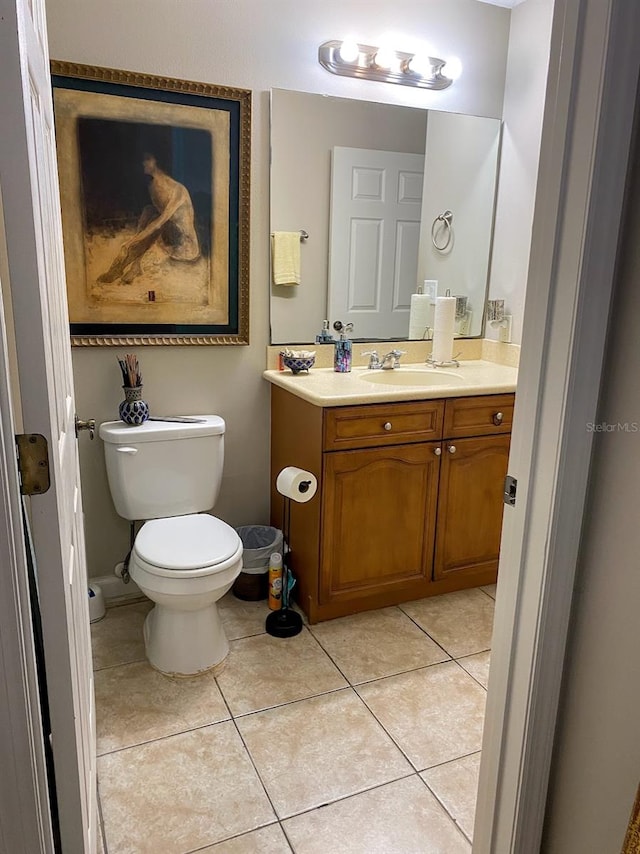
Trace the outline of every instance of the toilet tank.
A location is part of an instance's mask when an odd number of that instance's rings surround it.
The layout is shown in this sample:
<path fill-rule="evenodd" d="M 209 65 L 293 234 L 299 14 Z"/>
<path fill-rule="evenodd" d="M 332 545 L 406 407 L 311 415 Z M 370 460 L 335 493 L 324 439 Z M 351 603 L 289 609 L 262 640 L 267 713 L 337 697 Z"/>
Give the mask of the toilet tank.
<path fill-rule="evenodd" d="M 213 507 L 218 497 L 223 469 L 225 422 L 220 416 L 193 416 L 198 422 L 174 422 L 148 421 L 139 426 L 129 426 L 120 421 L 106 422 L 100 425 L 99 434 L 103 441 L 108 481 L 116 511 L 122 517 L 131 520 L 143 520 L 175 516 L 205 511 Z"/>

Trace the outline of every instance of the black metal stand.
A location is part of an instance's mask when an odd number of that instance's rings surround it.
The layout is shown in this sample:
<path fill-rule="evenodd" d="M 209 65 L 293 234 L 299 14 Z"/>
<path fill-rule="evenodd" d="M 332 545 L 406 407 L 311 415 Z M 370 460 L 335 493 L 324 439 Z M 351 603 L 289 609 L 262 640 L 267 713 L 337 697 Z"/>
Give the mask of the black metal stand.
<path fill-rule="evenodd" d="M 300 633 L 302 629 L 302 619 L 299 613 L 289 609 L 289 577 L 291 573 L 289 562 L 290 558 L 289 539 L 290 535 L 291 501 L 289 497 L 284 497 L 283 502 L 283 560 L 282 583 L 281 606 L 279 610 L 273 611 L 267 616 L 265 626 L 266 632 L 275 637 L 285 638 L 294 636 Z"/>

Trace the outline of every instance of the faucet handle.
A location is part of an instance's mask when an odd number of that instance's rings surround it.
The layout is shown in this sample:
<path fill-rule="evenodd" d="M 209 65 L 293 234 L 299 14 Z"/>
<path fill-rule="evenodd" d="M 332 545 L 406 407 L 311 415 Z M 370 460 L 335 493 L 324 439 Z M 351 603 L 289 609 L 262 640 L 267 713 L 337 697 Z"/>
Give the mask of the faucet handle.
<path fill-rule="evenodd" d="M 387 355 L 393 359 L 393 367 L 396 367 L 400 365 L 400 360 L 401 356 L 406 354 L 406 351 L 398 349 L 394 349 Z"/>
<path fill-rule="evenodd" d="M 378 367 L 380 363 L 378 352 L 375 350 L 370 351 L 365 351 L 361 354 L 364 356 L 370 356 L 368 368 L 373 369 Z"/>

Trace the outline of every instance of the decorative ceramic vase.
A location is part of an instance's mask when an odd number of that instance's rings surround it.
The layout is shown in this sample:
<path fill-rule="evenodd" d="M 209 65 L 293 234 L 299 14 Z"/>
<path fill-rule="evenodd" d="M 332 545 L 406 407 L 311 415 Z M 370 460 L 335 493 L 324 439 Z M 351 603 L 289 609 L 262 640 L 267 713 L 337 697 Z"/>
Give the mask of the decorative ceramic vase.
<path fill-rule="evenodd" d="M 125 399 L 119 404 L 119 415 L 121 420 L 126 423 L 132 425 L 142 425 L 149 417 L 149 406 L 142 398 L 142 386 L 132 387 L 123 386 L 123 390 L 125 394 Z"/>

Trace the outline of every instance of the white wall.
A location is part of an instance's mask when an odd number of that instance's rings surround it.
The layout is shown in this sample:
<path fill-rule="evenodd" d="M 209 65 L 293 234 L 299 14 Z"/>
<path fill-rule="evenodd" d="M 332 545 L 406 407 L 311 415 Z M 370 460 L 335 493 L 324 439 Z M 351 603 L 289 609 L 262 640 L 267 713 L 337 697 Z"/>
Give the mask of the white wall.
<path fill-rule="evenodd" d="M 471 0 L 450 0 L 446 2 L 362 0 L 191 0 L 48 0 L 49 45 L 52 58 L 253 89 L 251 256 L 251 343 L 250 347 L 137 348 L 145 379 L 145 394 L 156 413 L 219 412 L 228 422 L 225 475 L 216 512 L 232 524 L 263 523 L 268 520 L 269 468 L 269 393 L 261 377 L 268 340 L 269 258 L 269 138 L 268 89 L 273 86 L 499 117 L 502 109 L 510 11 Z M 439 54 L 459 56 L 464 61 L 465 73 L 450 89 L 438 93 L 329 75 L 317 62 L 318 44 L 353 33 L 362 42 L 376 43 L 383 33 L 397 33 L 397 48 L 413 50 L 427 40 Z M 89 570 L 91 576 L 108 573 L 128 549 L 128 528 L 112 511 L 99 440 L 92 444 L 82 435 L 81 462 Z M 114 349 L 86 348 L 73 352 L 78 415 L 100 421 L 114 419 L 121 393 Z"/>
<path fill-rule="evenodd" d="M 520 344 L 527 278 L 544 103 L 548 66 L 553 0 L 527 0 L 512 10 L 503 116 L 503 135 L 489 291 L 489 299 L 505 299 L 505 311 L 513 316 L 512 341 Z M 498 339 L 498 330 L 487 323 L 485 337 Z"/>
<path fill-rule="evenodd" d="M 637 331 L 640 320 L 640 245 L 636 237 L 640 228 L 640 140 L 636 139 L 635 176 L 631 184 L 630 202 L 608 338 L 609 348 L 604 370 L 598 424 L 615 425 L 613 430 L 602 427 L 596 438 L 590 486 L 590 495 L 577 571 L 574 611 L 565 668 L 565 677 L 554 756 L 543 848 L 548 854 L 619 854 L 640 777 L 640 701 L 638 612 L 640 600 L 640 527 L 637 520 L 640 495 L 640 342 Z M 629 425 L 629 433 L 617 425 Z"/>

